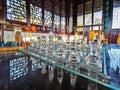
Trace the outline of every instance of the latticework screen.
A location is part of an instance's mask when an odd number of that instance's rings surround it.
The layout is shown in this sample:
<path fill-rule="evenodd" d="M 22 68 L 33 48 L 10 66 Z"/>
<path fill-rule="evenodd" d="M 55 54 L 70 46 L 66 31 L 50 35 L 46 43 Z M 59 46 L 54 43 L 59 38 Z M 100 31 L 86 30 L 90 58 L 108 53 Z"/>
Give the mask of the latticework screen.
<path fill-rule="evenodd" d="M 26 2 L 23 0 L 7 0 L 7 19 L 13 20 L 16 21 L 26 22 Z"/>
<path fill-rule="evenodd" d="M 118 0 L 114 0 L 113 13 L 112 28 L 113 29 L 115 29 L 120 28 L 120 1 Z"/>
<path fill-rule="evenodd" d="M 30 15 L 31 13 L 30 19 L 32 24 L 42 25 L 42 9 L 39 7 L 35 6 L 31 4 L 30 5 Z"/>

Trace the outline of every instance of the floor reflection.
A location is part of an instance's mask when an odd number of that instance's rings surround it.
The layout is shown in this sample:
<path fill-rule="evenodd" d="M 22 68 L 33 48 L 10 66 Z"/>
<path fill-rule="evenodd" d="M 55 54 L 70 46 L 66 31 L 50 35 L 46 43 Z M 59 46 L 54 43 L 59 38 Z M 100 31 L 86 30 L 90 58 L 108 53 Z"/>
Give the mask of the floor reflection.
<path fill-rule="evenodd" d="M 88 90 L 88 83 L 94 83 L 86 79 L 79 76 L 78 75 L 76 81 L 75 86 L 72 86 L 71 83 L 70 77 L 70 73 L 63 71 L 63 76 L 61 84 L 58 79 L 59 73 L 58 74 L 59 69 L 55 68 L 54 69 L 54 76 L 53 80 L 50 81 L 49 78 L 49 70 L 47 66 L 46 68 L 46 72 L 44 73 L 42 72 L 41 63 L 41 62 L 32 58 L 26 57 L 22 57 L 22 56 L 16 59 L 12 59 L 14 55 L 12 57 L 10 56 L 4 58 L 0 57 L 0 90 Z M 97 90 L 110 90 L 100 85 L 94 84 L 97 85 Z"/>

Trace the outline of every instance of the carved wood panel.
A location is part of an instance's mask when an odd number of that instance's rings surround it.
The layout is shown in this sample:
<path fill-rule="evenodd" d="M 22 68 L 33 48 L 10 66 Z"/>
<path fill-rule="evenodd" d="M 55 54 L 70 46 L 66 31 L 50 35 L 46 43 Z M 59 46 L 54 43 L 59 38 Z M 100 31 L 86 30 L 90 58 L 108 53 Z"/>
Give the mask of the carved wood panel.
<path fill-rule="evenodd" d="M 112 30 L 111 31 L 109 35 L 108 34 L 108 39 L 109 43 L 116 44 L 117 42 L 118 33 L 120 32 L 120 29 L 114 29 Z"/>

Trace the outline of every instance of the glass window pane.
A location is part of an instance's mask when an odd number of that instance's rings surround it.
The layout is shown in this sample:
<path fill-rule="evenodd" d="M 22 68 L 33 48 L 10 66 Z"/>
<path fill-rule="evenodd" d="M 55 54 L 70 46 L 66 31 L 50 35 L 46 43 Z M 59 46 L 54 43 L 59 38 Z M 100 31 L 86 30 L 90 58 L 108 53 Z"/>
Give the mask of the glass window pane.
<path fill-rule="evenodd" d="M 85 14 L 85 25 L 93 25 L 91 24 L 92 20 L 92 13 L 88 14 Z"/>
<path fill-rule="evenodd" d="M 61 30 L 65 30 L 65 17 L 61 17 Z"/>
<path fill-rule="evenodd" d="M 83 4 L 81 4 L 78 6 L 77 13 L 78 11 L 77 16 L 77 26 L 83 26 Z"/>
<path fill-rule="evenodd" d="M 59 31 L 60 23 L 60 4 L 57 4 L 61 2 L 59 0 L 55 0 L 54 3 L 54 28 Z"/>
<path fill-rule="evenodd" d="M 54 15 L 54 26 L 55 28 L 59 28 L 60 22 L 60 16 L 56 15 Z"/>
<path fill-rule="evenodd" d="M 103 9 L 102 11 L 103 7 L 102 9 L 103 5 L 103 0 L 95 0 L 94 3 L 94 19 L 92 20 L 94 20 L 93 24 L 95 25 L 98 24 L 102 24 L 102 15 Z"/>
<path fill-rule="evenodd" d="M 83 26 L 83 15 L 79 16 L 77 18 L 77 26 Z"/>
<path fill-rule="evenodd" d="M 45 2 L 43 3 L 45 4 L 44 7 L 45 5 L 44 9 L 45 7 L 44 14 L 44 25 L 48 27 L 52 27 L 52 4 L 51 0 L 44 0 Z"/>
<path fill-rule="evenodd" d="M 91 0 L 87 2 L 85 2 L 85 25 L 92 25 L 92 12 L 91 14 L 92 10 L 92 0 Z"/>
<path fill-rule="evenodd" d="M 52 27 L 52 13 L 48 11 L 45 10 L 44 13 L 45 22 L 45 26 L 50 27 Z"/>
<path fill-rule="evenodd" d="M 102 10 L 100 11 L 94 12 L 94 24 L 93 22 L 94 25 L 98 24 L 102 24 Z"/>

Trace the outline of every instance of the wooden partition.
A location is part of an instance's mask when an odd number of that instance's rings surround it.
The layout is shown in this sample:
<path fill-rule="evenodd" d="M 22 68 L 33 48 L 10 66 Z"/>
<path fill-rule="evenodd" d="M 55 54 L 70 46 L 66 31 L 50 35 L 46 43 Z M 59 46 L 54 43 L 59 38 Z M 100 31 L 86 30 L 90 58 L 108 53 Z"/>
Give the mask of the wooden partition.
<path fill-rule="evenodd" d="M 120 33 L 120 29 L 112 29 L 108 35 L 108 39 L 109 43 L 114 44 L 118 43 L 117 42 L 118 33 Z"/>

